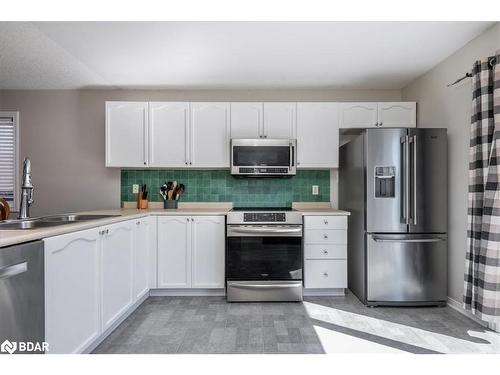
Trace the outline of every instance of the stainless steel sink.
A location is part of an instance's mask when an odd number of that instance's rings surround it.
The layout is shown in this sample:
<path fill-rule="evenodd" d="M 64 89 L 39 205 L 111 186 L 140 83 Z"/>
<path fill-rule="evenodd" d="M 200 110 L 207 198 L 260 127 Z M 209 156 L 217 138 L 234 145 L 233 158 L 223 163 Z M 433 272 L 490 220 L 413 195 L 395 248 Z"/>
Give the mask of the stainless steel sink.
<path fill-rule="evenodd" d="M 63 215 L 56 215 L 23 220 L 11 220 L 0 222 L 0 230 L 32 229 L 43 228 L 74 223 L 78 222 L 94 220 L 122 216 L 120 215 L 90 215 L 67 214 Z"/>

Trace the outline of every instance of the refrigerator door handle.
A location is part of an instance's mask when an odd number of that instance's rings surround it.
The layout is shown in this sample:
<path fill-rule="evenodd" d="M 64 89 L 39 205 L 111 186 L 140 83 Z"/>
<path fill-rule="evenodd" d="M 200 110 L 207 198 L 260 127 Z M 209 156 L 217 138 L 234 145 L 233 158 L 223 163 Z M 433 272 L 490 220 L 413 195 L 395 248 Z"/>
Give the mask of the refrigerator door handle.
<path fill-rule="evenodd" d="M 411 210 L 412 214 L 411 213 L 412 223 L 413 225 L 417 225 L 417 212 L 416 214 L 417 206 L 417 185 L 418 187 L 417 180 L 417 137 L 415 134 L 410 142 L 414 143 L 413 144 L 413 153 L 412 157 L 413 171 L 413 180 L 412 184 L 413 196 L 413 209 Z"/>
<path fill-rule="evenodd" d="M 447 241 L 443 238 L 439 237 L 432 237 L 410 238 L 396 238 L 388 236 L 377 235 L 373 235 L 372 237 L 375 242 L 388 242 L 409 243 L 423 243 L 436 242 Z"/>
<path fill-rule="evenodd" d="M 405 224 L 409 225 L 409 213 L 410 209 L 409 192 L 410 177 L 409 168 L 410 164 L 409 157 L 409 136 L 407 135 L 401 138 L 401 142 L 403 147 L 403 203 L 403 217 Z"/>

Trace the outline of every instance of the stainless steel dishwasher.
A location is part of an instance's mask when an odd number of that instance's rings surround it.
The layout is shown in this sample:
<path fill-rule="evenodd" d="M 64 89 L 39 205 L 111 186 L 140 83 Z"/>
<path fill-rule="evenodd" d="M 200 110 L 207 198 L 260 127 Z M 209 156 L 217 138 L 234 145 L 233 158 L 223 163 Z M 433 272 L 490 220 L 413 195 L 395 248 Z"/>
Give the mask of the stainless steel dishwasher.
<path fill-rule="evenodd" d="M 42 343 L 44 339 L 44 248 L 42 240 L 12 246 L 0 248 L 0 344 L 7 340 L 14 343 L 23 342 Z"/>

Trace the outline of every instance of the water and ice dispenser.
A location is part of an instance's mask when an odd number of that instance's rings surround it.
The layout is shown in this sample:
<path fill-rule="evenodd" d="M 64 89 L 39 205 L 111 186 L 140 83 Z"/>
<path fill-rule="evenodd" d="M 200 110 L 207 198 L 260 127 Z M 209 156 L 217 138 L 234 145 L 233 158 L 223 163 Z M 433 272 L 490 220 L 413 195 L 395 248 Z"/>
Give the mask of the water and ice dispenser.
<path fill-rule="evenodd" d="M 376 166 L 375 169 L 375 198 L 395 198 L 395 180 L 396 168 L 393 166 Z"/>

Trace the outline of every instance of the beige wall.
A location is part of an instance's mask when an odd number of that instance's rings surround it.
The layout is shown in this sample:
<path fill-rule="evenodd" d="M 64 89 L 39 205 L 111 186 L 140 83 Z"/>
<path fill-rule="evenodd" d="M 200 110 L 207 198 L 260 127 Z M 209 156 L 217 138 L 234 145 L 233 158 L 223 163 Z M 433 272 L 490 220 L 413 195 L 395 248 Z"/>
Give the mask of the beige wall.
<path fill-rule="evenodd" d="M 500 49 L 500 25 L 498 23 L 402 90 L 403 100 L 418 101 L 418 127 L 446 127 L 448 131 L 448 183 L 449 187 L 448 208 L 449 261 L 448 268 L 448 295 L 455 300 L 461 302 L 462 298 L 465 254 L 466 248 L 468 172 L 468 157 L 469 129 L 471 113 L 471 80 L 467 79 L 449 89 L 447 85 L 471 70 L 474 61 L 494 54 L 496 50 Z"/>
<path fill-rule="evenodd" d="M 0 93 L 0 110 L 20 111 L 21 145 L 20 157 L 29 156 L 33 161 L 33 182 L 35 186 L 35 203 L 32 209 L 33 215 L 48 214 L 84 210 L 119 207 L 120 201 L 120 170 L 104 167 L 104 101 L 109 100 L 168 101 L 172 100 L 189 101 L 399 101 L 402 93 L 398 90 L 357 90 L 353 91 L 325 90 L 289 90 L 285 91 L 271 90 L 262 91 L 248 90 L 231 91 L 225 90 L 154 91 L 132 90 L 76 90 L 66 91 L 48 90 L 44 91 L 18 90 L 7 90 Z M 332 200 L 336 200 L 336 184 L 332 189 Z"/>

